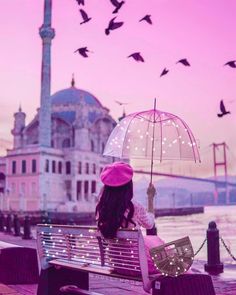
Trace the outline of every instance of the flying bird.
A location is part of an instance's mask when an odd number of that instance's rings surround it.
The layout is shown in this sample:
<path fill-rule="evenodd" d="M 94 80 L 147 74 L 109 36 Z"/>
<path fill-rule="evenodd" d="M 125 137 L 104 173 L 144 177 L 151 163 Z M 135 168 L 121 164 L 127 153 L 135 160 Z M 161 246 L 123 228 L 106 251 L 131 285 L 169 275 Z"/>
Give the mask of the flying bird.
<path fill-rule="evenodd" d="M 78 48 L 78 49 L 74 51 L 74 53 L 78 52 L 79 54 L 86 58 L 88 57 L 87 52 L 92 52 L 88 50 L 87 47 L 81 47 L 83 48 Z"/>
<path fill-rule="evenodd" d="M 223 117 L 225 115 L 230 114 L 230 111 L 226 111 L 225 106 L 223 102 L 223 100 L 221 100 L 220 103 L 220 107 L 221 113 L 218 113 L 217 116 L 219 117 Z"/>
<path fill-rule="evenodd" d="M 160 77 L 161 77 L 167 74 L 169 71 L 168 69 L 164 68 L 164 69 L 161 74 Z"/>
<path fill-rule="evenodd" d="M 184 65 L 185 66 L 190 66 L 190 64 L 186 58 L 182 59 L 181 59 L 175 63 L 180 63 Z"/>
<path fill-rule="evenodd" d="M 230 61 L 224 64 L 224 66 L 227 65 L 233 68 L 236 68 L 236 60 L 232 60 L 234 61 Z"/>
<path fill-rule="evenodd" d="M 125 102 L 122 102 L 115 100 L 116 103 L 121 106 L 126 105 L 130 104 L 129 103 Z"/>
<path fill-rule="evenodd" d="M 132 57 L 135 61 L 140 62 L 144 62 L 144 58 L 141 56 L 140 52 L 136 52 L 128 56 L 128 58 Z"/>
<path fill-rule="evenodd" d="M 116 7 L 114 11 L 112 12 L 113 14 L 117 13 L 125 2 L 126 1 L 122 1 L 120 2 L 116 0 L 110 0 L 112 4 Z"/>
<path fill-rule="evenodd" d="M 123 24 L 123 22 L 115 22 L 113 21 L 117 18 L 115 17 L 116 18 L 112 18 L 109 23 L 107 28 L 105 30 L 105 34 L 108 35 L 109 35 L 111 30 L 114 30 L 122 26 Z"/>
<path fill-rule="evenodd" d="M 145 15 L 141 20 L 140 18 L 139 22 L 144 21 L 145 21 L 150 24 L 152 24 L 151 15 Z"/>
<path fill-rule="evenodd" d="M 84 21 L 79 24 L 83 24 L 91 20 L 91 17 L 88 17 L 87 13 L 82 9 L 80 9 L 80 12 L 83 19 L 83 20 Z"/>
<path fill-rule="evenodd" d="M 85 5 L 84 0 L 76 0 L 79 6 L 80 5 Z"/>

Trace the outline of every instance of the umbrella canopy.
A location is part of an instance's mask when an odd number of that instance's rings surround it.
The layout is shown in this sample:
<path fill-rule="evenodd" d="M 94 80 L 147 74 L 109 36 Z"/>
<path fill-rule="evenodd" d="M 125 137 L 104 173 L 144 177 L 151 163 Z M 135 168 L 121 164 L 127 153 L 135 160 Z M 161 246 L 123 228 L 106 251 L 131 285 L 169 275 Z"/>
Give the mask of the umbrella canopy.
<path fill-rule="evenodd" d="M 154 108 L 155 109 L 131 114 L 122 119 L 113 130 L 106 144 L 104 151 L 104 155 L 126 159 L 135 158 L 144 159 L 159 160 L 160 162 L 164 160 L 187 160 L 200 161 L 200 157 L 196 141 L 190 129 L 185 122 L 176 115 L 158 110 Z"/>

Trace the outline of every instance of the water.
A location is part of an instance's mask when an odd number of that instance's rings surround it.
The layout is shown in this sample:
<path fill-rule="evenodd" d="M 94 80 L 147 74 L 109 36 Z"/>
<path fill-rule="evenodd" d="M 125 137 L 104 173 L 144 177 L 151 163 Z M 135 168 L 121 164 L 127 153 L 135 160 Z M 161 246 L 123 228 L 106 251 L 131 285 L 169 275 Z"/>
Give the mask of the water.
<path fill-rule="evenodd" d="M 218 206 L 216 207 L 205 207 L 205 212 L 201 214 L 195 214 L 187 216 L 176 216 L 160 217 L 156 219 L 156 226 L 158 230 L 158 235 L 167 242 L 186 236 L 190 237 L 195 253 L 198 249 L 206 236 L 206 230 L 210 221 L 215 221 L 220 232 L 220 236 L 222 236 L 228 246 L 231 250 L 234 256 L 236 257 L 236 206 Z M 224 247 L 221 242 L 220 249 L 221 261 L 227 263 L 236 264 L 236 263 L 229 255 L 226 251 Z M 198 255 L 194 258 L 201 260 L 207 260 L 207 248 L 206 243 L 205 245 Z"/>

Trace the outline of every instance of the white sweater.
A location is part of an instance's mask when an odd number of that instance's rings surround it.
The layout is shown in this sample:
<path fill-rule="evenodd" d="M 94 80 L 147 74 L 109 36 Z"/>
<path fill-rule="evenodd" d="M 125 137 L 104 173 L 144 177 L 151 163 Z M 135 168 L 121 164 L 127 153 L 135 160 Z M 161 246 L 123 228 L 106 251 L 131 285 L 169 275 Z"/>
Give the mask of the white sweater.
<path fill-rule="evenodd" d="M 154 223 L 154 218 L 155 220 L 154 214 L 151 213 L 146 210 L 144 206 L 139 203 L 139 202 L 132 200 L 132 202 L 134 206 L 134 214 L 132 220 L 135 222 L 136 226 L 133 225 L 135 224 L 130 223 L 128 224 L 128 228 L 140 228 L 140 226 L 141 226 L 147 229 L 151 229 L 153 227 Z"/>

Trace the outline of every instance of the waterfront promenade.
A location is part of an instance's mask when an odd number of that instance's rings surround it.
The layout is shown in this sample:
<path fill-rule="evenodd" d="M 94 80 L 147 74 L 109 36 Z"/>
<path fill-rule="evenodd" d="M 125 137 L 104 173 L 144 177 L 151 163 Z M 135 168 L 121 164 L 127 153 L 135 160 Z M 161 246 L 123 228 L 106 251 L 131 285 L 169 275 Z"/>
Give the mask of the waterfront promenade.
<path fill-rule="evenodd" d="M 120 294 L 124 295 L 133 294 L 141 295 L 148 294 L 143 291 L 141 283 L 131 284 L 120 280 L 110 279 L 102 277 L 102 279 L 98 276 L 90 275 L 90 283 L 91 289 L 96 292 L 101 293 L 105 295 L 116 295 Z M 236 295 L 236 265 L 225 265 L 225 269 L 224 273 L 218 276 L 212 276 L 213 281 L 216 292 L 216 295 Z M 7 286 L 0 283 L 0 295 L 36 295 L 37 285 L 13 285 Z M 36 248 L 36 239 L 28 240 L 22 240 L 22 238 L 0 233 L 0 240 L 6 242 L 29 247 Z M 192 270 L 195 273 L 204 272 L 204 261 L 196 260 L 193 265 Z"/>

